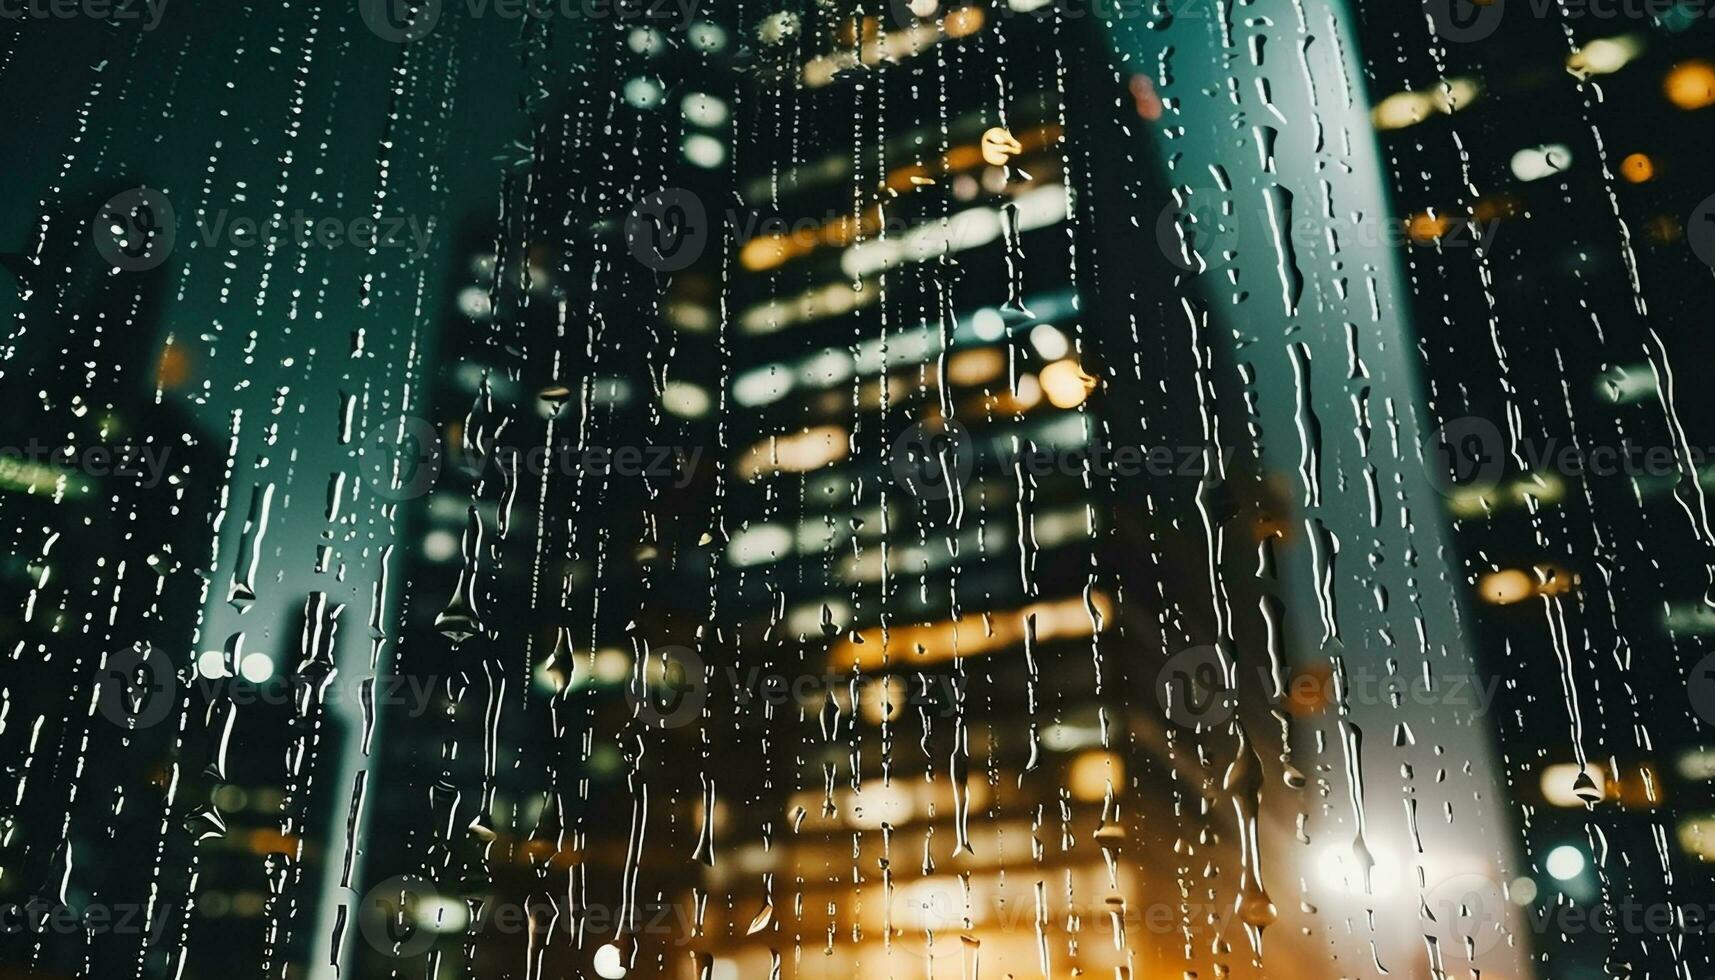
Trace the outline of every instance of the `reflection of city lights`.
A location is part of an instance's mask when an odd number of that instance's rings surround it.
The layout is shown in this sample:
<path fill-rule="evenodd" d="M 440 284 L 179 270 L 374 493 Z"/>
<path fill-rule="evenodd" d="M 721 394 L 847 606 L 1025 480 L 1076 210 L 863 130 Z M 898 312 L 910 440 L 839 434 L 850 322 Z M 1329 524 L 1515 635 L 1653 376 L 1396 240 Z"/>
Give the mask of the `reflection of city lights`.
<path fill-rule="evenodd" d="M 772 562 L 791 552 L 793 540 L 790 530 L 778 524 L 757 524 L 733 534 L 727 548 L 728 561 L 737 566 L 742 567 Z"/>
<path fill-rule="evenodd" d="M 976 311 L 971 318 L 971 326 L 973 331 L 979 339 L 986 341 L 994 341 L 1000 339 L 1005 333 L 1005 322 L 998 310 L 991 308 L 986 308 Z"/>
<path fill-rule="evenodd" d="M 1003 166 L 1014 156 L 1023 151 L 1022 144 L 1004 127 L 992 127 L 983 133 L 981 140 L 982 155 L 984 162 L 992 166 Z"/>
<path fill-rule="evenodd" d="M 849 450 L 847 430 L 839 426 L 826 425 L 809 428 L 801 432 L 769 438 L 758 442 L 739 460 L 738 470 L 747 480 L 775 472 L 806 472 L 844 458 Z"/>
<path fill-rule="evenodd" d="M 915 813 L 913 794 L 902 784 L 885 784 L 875 780 L 864 782 L 861 792 L 850 796 L 850 805 L 844 809 L 843 815 L 848 825 L 858 829 L 878 829 L 884 824 L 897 827 L 909 823 Z"/>
<path fill-rule="evenodd" d="M 665 49 L 665 44 L 660 33 L 650 28 L 641 27 L 633 29 L 628 36 L 627 44 L 634 53 L 645 55 L 654 55 Z"/>
<path fill-rule="evenodd" d="M 716 127 L 725 123 L 729 116 L 729 108 L 724 100 L 716 96 L 700 92 L 686 94 L 681 103 L 681 109 L 686 119 L 697 125 L 707 127 Z"/>
<path fill-rule="evenodd" d="M 1129 90 L 1133 97 L 1138 115 L 1145 120 L 1152 121 L 1159 120 L 1163 114 L 1165 106 L 1149 75 L 1133 75 L 1128 84 Z"/>
<path fill-rule="evenodd" d="M 881 669 L 891 662 L 903 662 L 915 667 L 952 659 L 956 655 L 968 657 L 999 651 L 1024 642 L 1024 621 L 1036 617 L 1036 639 L 1040 644 L 1071 637 L 1086 637 L 1097 631 L 1090 610 L 1081 596 L 1035 603 L 1018 609 L 995 613 L 985 629 L 983 622 L 946 620 L 928 625 L 896 625 L 885 633 L 878 627 L 862 630 L 859 639 L 843 638 L 829 653 L 830 668 L 843 671 L 855 666 L 864 670 Z M 1092 592 L 1088 601 L 1105 625 L 1112 622 L 1114 602 L 1105 592 Z"/>
<path fill-rule="evenodd" d="M 1676 829 L 1676 837 L 1681 848 L 1705 862 L 1715 861 L 1715 817 L 1707 816 L 1682 818 Z"/>
<path fill-rule="evenodd" d="M 1054 751 L 1066 751 L 1100 744 L 1102 735 L 1100 727 L 1097 723 L 1083 726 L 1067 723 L 1049 725 L 1043 730 L 1042 739 L 1045 746 Z"/>
<path fill-rule="evenodd" d="M 445 529 L 437 529 L 426 534 L 423 539 L 422 549 L 425 559 L 438 562 L 450 560 L 459 554 L 459 539 L 453 532 Z"/>
<path fill-rule="evenodd" d="M 218 679 L 226 676 L 225 657 L 221 650 L 209 650 L 200 654 L 197 660 L 198 673 L 203 677 L 209 679 Z"/>
<path fill-rule="evenodd" d="M 770 364 L 756 368 L 742 374 L 733 382 L 732 389 L 735 400 L 740 406 L 753 407 L 769 404 L 786 396 L 793 387 L 793 380 L 782 365 Z"/>
<path fill-rule="evenodd" d="M 1103 751 L 1088 751 L 1076 756 L 1072 761 L 1067 774 L 1066 785 L 1068 790 L 1075 799 L 1087 802 L 1101 801 L 1105 798 L 1110 786 L 1124 786 L 1124 759 L 1115 753 Z"/>
<path fill-rule="evenodd" d="M 875 685 L 868 696 L 860 700 L 860 710 L 863 717 L 870 724 L 879 726 L 882 722 L 895 720 L 903 716 L 910 696 L 908 682 L 898 677 L 884 676 Z"/>
<path fill-rule="evenodd" d="M 592 965 L 597 975 L 605 980 L 619 980 L 627 975 L 627 971 L 624 967 L 620 951 L 617 947 L 611 944 L 605 944 L 598 948 L 593 957 Z"/>
<path fill-rule="evenodd" d="M 1563 144 L 1549 144 L 1520 150 L 1511 157 L 1510 168 L 1515 177 L 1522 181 L 1533 181 L 1564 172 L 1572 164 L 1572 154 L 1570 148 Z"/>
<path fill-rule="evenodd" d="M 680 381 L 670 381 L 662 387 L 662 404 L 667 410 L 680 417 L 691 418 L 700 417 L 708 411 L 711 405 L 711 399 L 706 390 L 696 385 Z"/>
<path fill-rule="evenodd" d="M 1075 408 L 1085 400 L 1089 391 L 1085 378 L 1077 363 L 1071 360 L 1060 360 L 1046 366 L 1040 373 L 1038 379 L 1047 398 L 1055 407 L 1066 409 Z"/>
<path fill-rule="evenodd" d="M 685 137 L 683 144 L 683 151 L 686 159 L 696 165 L 709 170 L 721 165 L 726 159 L 726 146 L 721 140 L 707 134 L 695 133 Z"/>
<path fill-rule="evenodd" d="M 1005 357 L 1000 350 L 993 348 L 978 348 L 961 352 L 950 358 L 947 364 L 948 381 L 958 385 L 977 385 L 997 377 L 1005 368 Z"/>
<path fill-rule="evenodd" d="M 1424 212 L 1411 215 L 1407 220 L 1407 231 L 1412 240 L 1420 244 L 1431 243 L 1445 236 L 1452 226 L 1452 219 L 1445 215 Z"/>
<path fill-rule="evenodd" d="M 1017 390 L 1010 397 L 1011 407 L 1021 411 L 1031 409 L 1042 399 L 1042 387 L 1035 376 L 1026 374 L 1020 377 L 1016 386 Z"/>
<path fill-rule="evenodd" d="M 857 51 L 845 50 L 811 59 L 803 65 L 802 76 L 805 86 L 813 89 L 829 84 L 843 71 L 862 65 L 875 65 L 887 60 L 901 60 L 928 50 L 942 40 L 965 37 L 980 30 L 985 22 L 981 5 L 971 4 L 946 13 L 939 26 L 928 22 L 919 22 L 900 30 L 873 33 L 866 28 L 860 32 L 867 38 Z M 841 40 L 842 46 L 854 44 L 859 32 L 855 24 L 849 22 Z M 874 20 L 866 18 L 866 24 L 873 28 Z"/>
<path fill-rule="evenodd" d="M 840 266 L 845 275 L 855 278 L 871 275 L 900 264 L 922 262 L 938 256 L 954 254 L 982 247 L 1000 239 L 1005 232 L 1005 216 L 999 208 L 972 207 L 946 217 L 922 222 L 896 235 L 871 239 L 852 245 L 841 255 Z M 1019 193 L 1012 201 L 1018 232 L 1026 232 L 1058 224 L 1067 217 L 1069 204 L 1066 188 L 1062 185 L 1050 184 Z"/>
<path fill-rule="evenodd" d="M 1613 73 L 1626 65 L 1643 50 L 1643 42 L 1640 35 L 1623 35 L 1616 37 L 1592 40 L 1568 56 L 1566 64 L 1569 71 L 1582 77 Z"/>
<path fill-rule="evenodd" d="M 1675 65 L 1665 78 L 1663 84 L 1664 94 L 1673 105 L 1684 110 L 1693 110 L 1703 108 L 1715 103 L 1715 67 L 1704 61 L 1692 60 Z"/>
<path fill-rule="evenodd" d="M 652 108 L 660 103 L 663 95 L 662 86 L 654 79 L 643 77 L 635 77 L 626 81 L 623 90 L 624 99 L 635 108 L 644 109 Z"/>
<path fill-rule="evenodd" d="M 1431 89 L 1396 93 L 1380 100 L 1372 111 L 1372 123 L 1378 130 L 1390 130 L 1404 128 L 1420 122 L 1434 114 L 1450 114 L 1465 108 L 1478 98 L 1479 89 L 1474 80 L 1467 78 L 1453 78 L 1444 81 Z"/>
<path fill-rule="evenodd" d="M 1479 581 L 1478 590 L 1484 600 L 1493 604 L 1504 605 L 1519 602 L 1531 596 L 1535 590 L 1535 584 L 1530 574 L 1518 569 L 1509 569 L 1484 575 Z"/>
<path fill-rule="evenodd" d="M 616 684 L 622 681 L 631 673 L 632 661 L 630 654 L 620 648 L 605 648 L 596 652 L 593 659 L 592 676 L 598 682 L 608 684 Z"/>
<path fill-rule="evenodd" d="M 451 897 L 431 894 L 417 896 L 412 916 L 416 924 L 431 932 L 442 933 L 456 933 L 464 930 L 469 923 L 469 910 L 463 902 Z"/>
<path fill-rule="evenodd" d="M 261 653 L 250 653 L 244 657 L 240 665 L 240 673 L 244 679 L 254 683 L 260 683 L 266 681 L 274 675 L 274 661 L 268 655 Z"/>
<path fill-rule="evenodd" d="M 1562 845 L 1552 849 L 1545 858 L 1544 866 L 1549 875 L 1559 881 L 1570 881 L 1578 877 L 1585 870 L 1586 860 L 1582 851 L 1573 845 Z"/>
<path fill-rule="evenodd" d="M 1715 780 L 1715 752 L 1701 747 L 1687 752 L 1677 760 L 1676 769 L 1682 778 L 1692 781 L 1706 781 Z"/>
<path fill-rule="evenodd" d="M 176 344 L 169 343 L 163 349 L 157 367 L 157 385 L 163 389 L 171 390 L 182 386 L 188 379 L 190 371 L 190 360 L 183 348 Z"/>
<path fill-rule="evenodd" d="M 1048 360 L 1055 360 L 1065 357 L 1070 351 L 1070 344 L 1064 333 L 1050 324 L 1044 323 L 1038 325 L 1031 330 L 1029 339 L 1039 355 Z"/>
<path fill-rule="evenodd" d="M 1562 807 L 1584 807 L 1586 801 L 1579 797 L 1574 790 L 1575 782 L 1583 768 L 1574 763 L 1562 763 L 1546 766 L 1541 775 L 1541 790 L 1546 800 L 1552 805 Z M 1597 792 L 1605 794 L 1606 777 L 1600 769 L 1592 768 L 1587 771 L 1595 785 Z"/>
<path fill-rule="evenodd" d="M 491 302 L 487 292 L 482 287 L 473 285 L 465 288 L 458 295 L 457 301 L 460 310 L 464 315 L 473 319 L 482 319 L 489 315 L 491 308 Z"/>
<path fill-rule="evenodd" d="M 1532 499 L 1542 504 L 1553 504 L 1561 500 L 1564 495 L 1564 481 L 1556 474 L 1547 471 L 1528 475 L 1513 482 L 1508 488 L 1513 500 L 1521 505 Z"/>

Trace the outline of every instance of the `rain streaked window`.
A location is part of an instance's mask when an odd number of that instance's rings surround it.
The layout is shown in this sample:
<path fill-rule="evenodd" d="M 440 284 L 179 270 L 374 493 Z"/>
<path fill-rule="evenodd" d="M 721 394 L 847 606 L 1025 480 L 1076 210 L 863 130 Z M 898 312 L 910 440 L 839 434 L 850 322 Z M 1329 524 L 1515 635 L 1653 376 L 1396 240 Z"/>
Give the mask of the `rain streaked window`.
<path fill-rule="evenodd" d="M 0 7 L 10 192 L 0 210 L 0 758 L 0 977 L 164 980 L 1074 978 L 1706 978 L 1715 892 L 1715 354 L 1715 24 L 1694 0 L 1243 0 L 337 0 L 317 6 L 20 0 Z"/>

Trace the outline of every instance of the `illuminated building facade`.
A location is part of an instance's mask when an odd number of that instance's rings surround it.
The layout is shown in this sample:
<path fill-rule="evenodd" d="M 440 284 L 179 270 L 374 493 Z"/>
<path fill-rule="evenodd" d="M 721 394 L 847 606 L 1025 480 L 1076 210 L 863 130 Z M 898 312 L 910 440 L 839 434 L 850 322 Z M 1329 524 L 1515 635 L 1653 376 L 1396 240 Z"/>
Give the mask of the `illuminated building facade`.
<path fill-rule="evenodd" d="M 741 621 L 696 649 L 712 675 L 706 719 L 673 744 L 704 759 L 755 759 L 700 773 L 706 800 L 687 814 L 707 869 L 686 900 L 702 911 L 702 932 L 673 975 L 834 977 L 1009 970 L 1050 977 L 1256 969 L 1247 928 L 1260 935 L 1277 914 L 1247 875 L 1231 791 L 1254 792 L 1250 752 L 1279 756 L 1278 726 L 1265 710 L 1246 720 L 1250 743 L 1213 721 L 1199 734 L 1163 721 L 1158 673 L 1170 654 L 1227 637 L 1207 585 L 1213 560 L 1233 577 L 1229 601 L 1255 609 L 1254 550 L 1276 520 L 1241 454 L 1221 451 L 1220 425 L 1243 428 L 1236 410 L 1209 411 L 1193 384 L 1164 391 L 1145 381 L 1167 365 L 1207 380 L 1217 371 L 1207 341 L 1164 333 L 1172 268 L 1149 228 L 1079 204 L 1080 199 L 1163 200 L 1142 139 L 1149 120 L 1137 89 L 1111 67 L 1097 23 L 976 3 L 868 18 L 838 7 L 758 28 L 760 39 L 790 30 L 794 57 L 767 58 L 742 94 L 730 319 L 726 481 L 715 622 Z M 1236 544 L 1227 551 L 1182 517 L 1201 503 Z M 1263 631 L 1245 623 L 1235 636 L 1261 650 Z M 1302 940 L 1282 926 L 1269 939 L 1284 951 Z M 1134 357 L 1140 341 L 1162 360 L 1145 368 Z"/>
<path fill-rule="evenodd" d="M 1696 679 L 1711 628 L 1706 583 L 1667 574 L 1669 567 L 1709 567 L 1712 542 L 1704 500 L 1711 470 L 1693 424 L 1711 410 L 1709 386 L 1674 377 L 1674 365 L 1705 362 L 1714 352 L 1700 321 L 1715 292 L 1709 271 L 1706 169 L 1715 74 L 1705 56 L 1711 25 L 1688 6 L 1663 5 L 1653 20 L 1616 5 L 1575 11 L 1469 8 L 1462 20 L 1432 19 L 1444 38 L 1373 15 L 1363 22 L 1364 44 L 1378 51 L 1423 44 L 1428 56 L 1372 57 L 1373 118 L 1396 179 L 1391 191 L 1431 410 L 1444 435 L 1426 447 L 1426 463 L 1442 482 L 1493 709 L 1526 858 L 1507 895 L 1527 912 L 1543 976 L 1575 978 L 1684 969 L 1707 960 L 1706 948 L 1672 942 L 1646 916 L 1697 915 L 1709 888 L 1710 700 Z M 1643 680 L 1651 670 L 1677 678 L 1665 686 Z M 1613 929 L 1588 927 L 1592 917 L 1611 916 Z"/>

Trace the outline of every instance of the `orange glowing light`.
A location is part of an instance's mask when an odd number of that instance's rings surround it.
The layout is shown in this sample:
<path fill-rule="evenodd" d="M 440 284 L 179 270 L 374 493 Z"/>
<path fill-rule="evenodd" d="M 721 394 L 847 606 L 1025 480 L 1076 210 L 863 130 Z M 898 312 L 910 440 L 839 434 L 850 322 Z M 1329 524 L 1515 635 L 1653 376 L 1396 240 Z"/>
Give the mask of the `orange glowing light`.
<path fill-rule="evenodd" d="M 1160 120 L 1164 111 L 1164 104 L 1149 76 L 1140 74 L 1132 77 L 1128 86 L 1130 92 L 1134 100 L 1136 111 L 1141 118 L 1150 121 Z"/>
<path fill-rule="evenodd" d="M 1453 225 L 1450 217 L 1426 212 L 1421 212 L 1409 216 L 1407 223 L 1407 231 L 1413 241 L 1422 244 L 1432 243 L 1446 235 Z"/>
<path fill-rule="evenodd" d="M 1663 82 L 1664 93 L 1671 103 L 1682 110 L 1696 110 L 1715 104 L 1715 67 L 1706 61 L 1692 60 L 1679 63 L 1670 70 Z"/>
<path fill-rule="evenodd" d="M 1083 373 L 1078 364 L 1069 358 L 1048 364 L 1039 374 L 1039 381 L 1050 403 L 1059 408 L 1066 409 L 1075 408 L 1083 402 L 1094 386 L 1094 380 Z"/>
<path fill-rule="evenodd" d="M 1620 173 L 1625 180 L 1632 183 L 1645 183 L 1654 177 L 1654 168 L 1653 163 L 1649 157 L 1642 153 L 1632 153 L 1624 158 L 1620 165 Z"/>
<path fill-rule="evenodd" d="M 157 367 L 157 386 L 165 391 L 178 388 L 185 384 L 190 375 L 190 360 L 188 354 L 176 344 L 169 344 L 163 348 Z"/>
<path fill-rule="evenodd" d="M 829 668 L 844 671 L 856 666 L 859 670 L 916 669 L 926 664 L 992 653 L 1023 644 L 1028 618 L 1036 618 L 1036 643 L 1090 636 L 1112 620 L 1113 600 L 1105 593 L 1092 591 L 1090 601 L 1095 616 L 1080 597 L 1040 602 L 1013 611 L 993 613 L 982 620 L 947 620 L 925 625 L 896 625 L 889 628 L 885 643 L 879 626 L 843 639 L 829 652 Z"/>
<path fill-rule="evenodd" d="M 777 472 L 808 472 L 844 458 L 847 454 L 849 433 L 839 425 L 823 425 L 809 428 L 797 433 L 779 436 L 756 442 L 738 462 L 737 467 L 743 478 L 752 479 Z"/>

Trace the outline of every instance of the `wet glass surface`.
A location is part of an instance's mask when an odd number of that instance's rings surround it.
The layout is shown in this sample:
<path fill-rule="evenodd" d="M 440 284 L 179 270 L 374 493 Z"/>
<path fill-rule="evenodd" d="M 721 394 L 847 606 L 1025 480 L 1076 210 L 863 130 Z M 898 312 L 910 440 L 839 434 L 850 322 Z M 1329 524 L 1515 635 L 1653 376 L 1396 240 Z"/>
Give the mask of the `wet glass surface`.
<path fill-rule="evenodd" d="M 0 978 L 1044 978 L 1700 978 L 1710 975 L 1715 813 L 1715 395 L 1703 375 L 1715 361 L 1715 26 L 1698 0 L 1247 0 L 342 0 L 293 7 L 158 0 L 0 1 L 6 199 L 0 205 L 0 760 Z"/>

